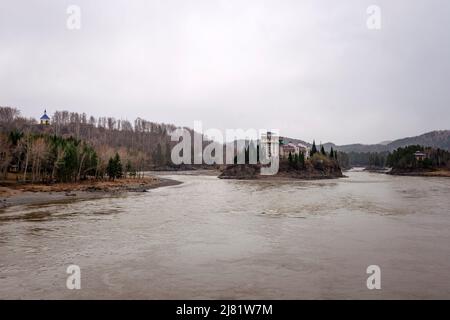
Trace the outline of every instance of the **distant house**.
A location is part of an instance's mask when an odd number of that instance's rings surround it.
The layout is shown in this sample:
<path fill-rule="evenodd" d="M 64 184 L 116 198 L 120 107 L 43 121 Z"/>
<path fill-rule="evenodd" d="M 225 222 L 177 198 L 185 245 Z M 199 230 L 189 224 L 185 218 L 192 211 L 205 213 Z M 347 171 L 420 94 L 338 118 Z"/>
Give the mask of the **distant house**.
<path fill-rule="evenodd" d="M 303 144 L 299 143 L 298 142 L 297 146 L 299 150 L 299 153 L 304 153 L 302 154 L 306 157 L 304 158 L 307 159 L 310 157 L 310 148 Z"/>
<path fill-rule="evenodd" d="M 269 132 L 261 135 L 261 143 L 262 147 L 269 156 L 275 156 L 279 155 L 280 158 L 288 158 L 290 152 L 293 157 L 296 154 L 300 155 L 302 153 L 305 157 L 305 159 L 308 159 L 310 155 L 310 151 L 309 147 L 301 143 L 294 143 L 290 141 L 283 140 L 273 133 L 269 131 Z"/>
<path fill-rule="evenodd" d="M 280 139 L 279 145 L 280 149 L 280 157 L 283 158 L 288 158 L 290 152 L 293 156 L 296 154 L 301 155 L 299 154 L 304 154 L 305 159 L 308 159 L 310 155 L 310 148 L 305 145 L 301 143 L 297 143 L 297 144 L 291 142 L 287 142 L 284 140 Z"/>
<path fill-rule="evenodd" d="M 43 125 L 49 125 L 50 123 L 50 117 L 46 114 L 46 110 L 44 110 L 44 114 L 40 117 L 40 124 Z"/>
<path fill-rule="evenodd" d="M 427 156 L 426 154 L 420 151 L 416 151 L 414 154 L 415 157 L 417 161 L 423 161 Z"/>
<path fill-rule="evenodd" d="M 294 144 L 290 142 L 288 143 L 284 143 L 284 141 L 280 141 L 280 157 L 282 158 L 286 158 L 290 155 L 289 154 L 293 155 L 298 154 L 298 147 Z"/>

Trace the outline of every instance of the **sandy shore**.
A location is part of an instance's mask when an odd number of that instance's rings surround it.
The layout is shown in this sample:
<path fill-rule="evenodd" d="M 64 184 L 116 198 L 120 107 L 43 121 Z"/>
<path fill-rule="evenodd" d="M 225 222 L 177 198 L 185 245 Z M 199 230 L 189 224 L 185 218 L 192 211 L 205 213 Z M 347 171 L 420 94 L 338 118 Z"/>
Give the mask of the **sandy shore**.
<path fill-rule="evenodd" d="M 118 196 L 130 192 L 145 192 L 150 189 L 166 186 L 176 185 L 182 183 L 175 180 L 157 177 L 146 177 L 142 179 L 122 179 L 114 181 L 89 181 L 78 183 L 61 183 L 49 185 L 37 184 L 14 184 L 7 186 L 0 186 L 0 209 L 12 206 L 58 202 L 70 200 L 84 200 Z"/>

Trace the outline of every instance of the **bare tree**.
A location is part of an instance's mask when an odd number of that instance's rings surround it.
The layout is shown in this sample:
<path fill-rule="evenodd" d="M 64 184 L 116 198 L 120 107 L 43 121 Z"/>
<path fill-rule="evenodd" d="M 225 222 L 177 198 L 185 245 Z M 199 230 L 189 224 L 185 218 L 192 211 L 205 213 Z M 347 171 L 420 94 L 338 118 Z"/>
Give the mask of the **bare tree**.
<path fill-rule="evenodd" d="M 32 169 L 32 182 L 35 182 L 37 180 L 42 180 L 41 173 L 41 168 L 42 164 L 46 157 L 47 151 L 48 150 L 46 142 L 43 138 L 37 138 L 33 143 L 31 147 Z"/>

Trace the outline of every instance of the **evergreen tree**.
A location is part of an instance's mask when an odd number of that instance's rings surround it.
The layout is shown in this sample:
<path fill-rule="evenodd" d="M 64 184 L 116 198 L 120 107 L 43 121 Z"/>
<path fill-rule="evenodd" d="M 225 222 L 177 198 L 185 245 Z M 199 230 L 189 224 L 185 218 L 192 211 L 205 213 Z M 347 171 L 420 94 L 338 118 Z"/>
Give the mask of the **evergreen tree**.
<path fill-rule="evenodd" d="M 245 163 L 246 164 L 250 163 L 249 162 L 249 147 L 245 147 L 244 151 Z"/>
<path fill-rule="evenodd" d="M 299 156 L 299 168 L 304 169 L 305 167 L 305 156 L 303 152 L 301 152 Z"/>
<path fill-rule="evenodd" d="M 11 142 L 13 146 L 17 146 L 17 145 L 19 141 L 23 136 L 23 133 L 19 131 L 16 129 L 12 130 L 14 131 L 10 131 L 8 138 L 10 142 Z"/>
<path fill-rule="evenodd" d="M 315 142 L 315 140 L 313 140 L 313 143 L 310 154 L 311 156 L 312 157 L 316 152 L 317 154 L 317 148 Z"/>
<path fill-rule="evenodd" d="M 257 163 L 261 162 L 260 161 L 260 154 L 259 156 L 260 150 L 260 146 L 258 142 L 257 147 L 257 151 L 256 149 L 257 155 Z"/>
<path fill-rule="evenodd" d="M 296 169 L 300 168 L 299 167 L 299 156 L 296 152 L 293 158 L 293 167 Z"/>
<path fill-rule="evenodd" d="M 332 160 L 334 157 L 334 151 L 332 145 L 331 148 L 329 156 Z"/>
<path fill-rule="evenodd" d="M 116 178 L 121 178 L 123 175 L 123 171 L 121 162 L 120 157 L 118 153 L 116 153 L 114 157 L 109 159 L 107 168 L 106 170 L 108 175 L 110 179 L 114 180 Z"/>
<path fill-rule="evenodd" d="M 115 174 L 116 179 L 117 178 L 122 178 L 123 174 L 123 170 L 119 154 L 117 152 L 114 158 Z"/>
<path fill-rule="evenodd" d="M 61 160 L 59 164 L 59 168 L 60 168 L 58 176 L 59 176 L 61 180 L 65 182 L 72 181 L 75 179 L 78 166 L 78 160 L 77 149 L 74 142 L 70 140 L 68 140 L 64 148 L 64 156 Z"/>
<path fill-rule="evenodd" d="M 86 171 L 86 174 L 89 175 L 93 176 L 96 175 L 96 169 L 98 165 L 98 156 L 96 152 L 92 149 L 93 152 L 91 154 L 89 168 L 90 169 Z"/>
<path fill-rule="evenodd" d="M 110 179 L 113 180 L 114 180 L 115 176 L 115 170 L 114 159 L 111 157 L 108 162 L 107 169 L 106 167 L 106 172 Z"/>
<path fill-rule="evenodd" d="M 323 145 L 321 145 L 321 154 L 326 156 L 326 153 Z"/>

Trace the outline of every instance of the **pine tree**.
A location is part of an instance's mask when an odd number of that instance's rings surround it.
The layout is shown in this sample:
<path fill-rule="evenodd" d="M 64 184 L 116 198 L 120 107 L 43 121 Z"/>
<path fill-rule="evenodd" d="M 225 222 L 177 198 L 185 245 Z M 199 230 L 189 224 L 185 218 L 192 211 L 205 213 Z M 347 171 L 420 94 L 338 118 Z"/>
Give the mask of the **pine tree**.
<path fill-rule="evenodd" d="M 116 178 L 122 178 L 123 174 L 122 166 L 119 154 L 117 152 L 114 157 L 109 159 L 108 164 L 106 170 L 108 175 L 110 179 L 114 180 Z"/>
<path fill-rule="evenodd" d="M 123 174 L 123 171 L 121 162 L 120 157 L 118 153 L 116 153 L 114 160 L 115 173 L 115 177 L 118 178 L 122 178 Z"/>
<path fill-rule="evenodd" d="M 244 150 L 245 164 L 248 164 L 249 162 L 249 147 L 246 147 Z"/>
<path fill-rule="evenodd" d="M 15 129 L 9 133 L 9 137 L 8 138 L 10 142 L 11 142 L 13 146 L 17 146 L 17 145 L 19 141 L 23 136 L 23 133 L 19 131 L 16 129 Z"/>
<path fill-rule="evenodd" d="M 60 175 L 63 181 L 67 182 L 69 181 L 73 181 L 76 175 L 76 171 L 78 166 L 78 160 L 77 149 L 74 142 L 68 139 L 68 143 L 65 145 L 64 152 L 64 156 L 60 164 Z"/>
<path fill-rule="evenodd" d="M 301 152 L 299 156 L 299 168 L 303 169 L 304 167 L 305 169 L 305 156 L 303 152 Z"/>
<path fill-rule="evenodd" d="M 106 167 L 106 172 L 110 179 L 113 180 L 114 180 L 115 176 L 115 170 L 114 159 L 112 158 L 110 158 L 108 162 L 107 169 Z"/>
<path fill-rule="evenodd" d="M 299 168 L 299 155 L 296 153 L 295 153 L 293 161 L 293 166 L 296 170 L 297 169 Z"/>
<path fill-rule="evenodd" d="M 256 150 L 257 154 L 257 163 L 261 162 L 260 161 L 260 154 L 259 156 L 260 150 L 260 146 L 258 142 Z"/>
<path fill-rule="evenodd" d="M 311 156 L 312 157 L 316 152 L 317 154 L 317 148 L 315 142 L 315 140 L 313 140 L 313 143 L 310 154 Z"/>
<path fill-rule="evenodd" d="M 331 148 L 329 156 L 332 160 L 334 157 L 334 151 L 332 145 Z"/>
<path fill-rule="evenodd" d="M 322 155 L 326 155 L 326 153 L 323 145 L 321 145 L 321 153 Z"/>

